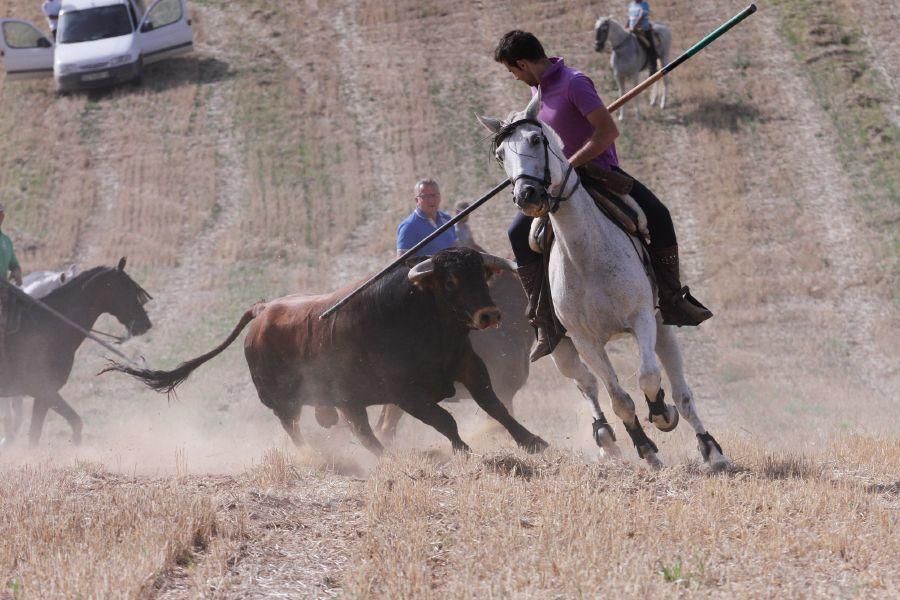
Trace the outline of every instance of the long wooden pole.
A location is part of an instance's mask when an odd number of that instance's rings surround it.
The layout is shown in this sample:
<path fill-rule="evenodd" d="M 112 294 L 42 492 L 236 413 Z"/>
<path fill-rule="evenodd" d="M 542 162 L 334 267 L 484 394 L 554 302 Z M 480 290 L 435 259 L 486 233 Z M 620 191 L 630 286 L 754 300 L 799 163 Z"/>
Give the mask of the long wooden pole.
<path fill-rule="evenodd" d="M 751 4 L 737 15 L 705 37 L 663 68 L 608 106 L 608 110 L 612 112 L 622 107 L 626 103 L 644 91 L 665 75 L 675 69 L 757 10 L 756 4 Z M 451 219 L 383 269 L 368 279 L 339 301 L 320 315 L 319 319 L 324 319 L 338 310 L 357 294 L 382 277 L 387 271 L 408 258 L 421 248 L 436 238 L 505 188 L 511 183 L 508 179 L 498 184 L 484 196 Z"/>
<path fill-rule="evenodd" d="M 757 8 L 755 4 L 750 4 L 749 6 L 698 42 L 678 57 L 611 104 L 608 108 L 609 112 L 613 112 L 635 97 L 643 92 L 667 74 L 698 53 L 718 38 L 752 14 L 756 12 Z"/>
<path fill-rule="evenodd" d="M 392 262 L 386 267 L 361 284 L 341 300 L 321 314 L 319 318 L 324 319 L 342 307 L 353 297 L 379 279 L 388 271 L 401 262 L 412 256 L 421 248 L 446 231 L 512 183 L 508 179 L 499 183 L 490 191 L 468 207 L 456 215 L 447 222 Z"/>

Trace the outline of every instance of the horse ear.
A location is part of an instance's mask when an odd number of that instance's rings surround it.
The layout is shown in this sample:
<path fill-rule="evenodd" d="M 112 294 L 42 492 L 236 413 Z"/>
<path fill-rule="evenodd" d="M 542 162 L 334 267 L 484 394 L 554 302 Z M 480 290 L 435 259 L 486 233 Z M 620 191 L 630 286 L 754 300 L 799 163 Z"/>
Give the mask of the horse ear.
<path fill-rule="evenodd" d="M 528 119 L 536 120 L 541 106 L 541 97 L 542 97 L 540 89 L 538 89 L 537 93 L 533 96 L 527 107 L 525 111 L 525 117 Z"/>
<path fill-rule="evenodd" d="M 475 115 L 479 123 L 494 134 L 495 134 L 503 128 L 503 123 L 501 120 L 494 118 L 485 116 Z"/>
<path fill-rule="evenodd" d="M 122 257 L 119 262 L 117 268 L 120 271 L 124 271 L 126 264 L 127 259 L 126 257 Z"/>

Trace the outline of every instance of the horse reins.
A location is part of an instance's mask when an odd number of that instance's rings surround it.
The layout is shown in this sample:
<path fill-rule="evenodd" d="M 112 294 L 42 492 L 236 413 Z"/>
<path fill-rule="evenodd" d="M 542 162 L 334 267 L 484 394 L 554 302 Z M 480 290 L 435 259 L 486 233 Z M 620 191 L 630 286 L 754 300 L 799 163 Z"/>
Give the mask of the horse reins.
<path fill-rule="evenodd" d="M 526 124 L 537 126 L 540 131 L 544 153 L 544 173 L 542 178 L 522 172 L 510 180 L 514 186 L 519 180 L 524 179 L 541 183 L 545 197 L 549 200 L 549 209 L 551 213 L 555 213 L 561 203 L 569 199 L 577 188 L 577 184 L 569 195 L 565 195 L 565 189 L 574 167 L 569 162 L 559 191 L 559 195 L 555 196 L 550 193 L 550 186 L 552 182 L 549 164 L 550 151 L 548 138 L 544 132 L 542 123 L 536 119 L 524 118 L 505 125 L 498 131 L 494 138 L 493 145 L 495 150 L 520 126 Z M 503 167 L 503 161 L 495 154 L 495 158 Z"/>

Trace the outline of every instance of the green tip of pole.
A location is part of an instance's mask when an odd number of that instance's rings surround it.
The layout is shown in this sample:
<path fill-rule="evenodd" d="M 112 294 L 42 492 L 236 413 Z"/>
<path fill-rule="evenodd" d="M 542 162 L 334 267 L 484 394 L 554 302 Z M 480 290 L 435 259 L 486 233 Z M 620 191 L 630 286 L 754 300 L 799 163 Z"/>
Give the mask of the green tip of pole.
<path fill-rule="evenodd" d="M 748 8 L 748 14 L 752 14 L 756 12 L 757 10 L 757 6 L 755 3 L 751 3 Z"/>

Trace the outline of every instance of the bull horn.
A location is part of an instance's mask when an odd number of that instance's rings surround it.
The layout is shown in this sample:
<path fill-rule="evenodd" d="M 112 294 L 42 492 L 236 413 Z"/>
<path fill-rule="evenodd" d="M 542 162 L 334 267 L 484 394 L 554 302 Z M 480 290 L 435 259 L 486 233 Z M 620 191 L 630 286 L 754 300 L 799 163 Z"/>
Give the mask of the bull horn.
<path fill-rule="evenodd" d="M 487 253 L 481 253 L 485 266 L 494 271 L 506 271 L 517 272 L 517 265 L 515 262 Z"/>
<path fill-rule="evenodd" d="M 434 272 L 434 265 L 432 259 L 429 258 L 417 264 L 409 271 L 408 276 L 409 281 L 414 284 L 417 284 Z"/>

